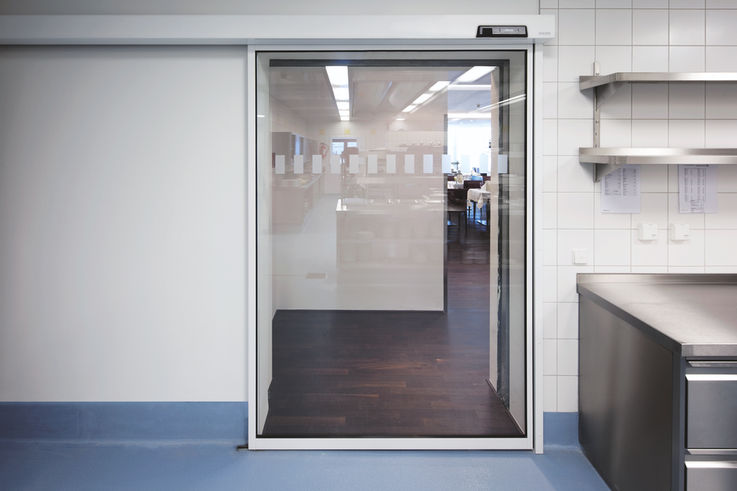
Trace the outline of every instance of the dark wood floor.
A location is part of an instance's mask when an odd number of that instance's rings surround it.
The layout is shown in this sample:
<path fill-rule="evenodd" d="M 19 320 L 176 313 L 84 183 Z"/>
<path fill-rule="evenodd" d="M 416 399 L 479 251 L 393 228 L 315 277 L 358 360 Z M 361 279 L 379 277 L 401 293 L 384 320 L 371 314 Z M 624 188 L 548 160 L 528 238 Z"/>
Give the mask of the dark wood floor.
<path fill-rule="evenodd" d="M 457 228 L 449 226 L 447 255 L 448 297 L 448 313 L 379 311 L 278 311 L 273 321 L 274 377 L 270 392 L 269 411 L 264 430 L 264 436 L 300 437 L 313 436 L 520 436 L 521 432 L 486 381 L 489 371 L 489 277 L 488 236 L 481 227 L 469 223 L 462 241 L 457 241 Z"/>

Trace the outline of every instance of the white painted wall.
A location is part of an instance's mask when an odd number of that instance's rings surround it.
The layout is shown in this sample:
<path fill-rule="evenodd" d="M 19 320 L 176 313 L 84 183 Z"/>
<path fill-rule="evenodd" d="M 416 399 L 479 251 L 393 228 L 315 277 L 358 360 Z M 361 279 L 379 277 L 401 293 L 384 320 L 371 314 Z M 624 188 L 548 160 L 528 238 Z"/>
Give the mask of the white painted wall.
<path fill-rule="evenodd" d="M 737 3 L 733 0 L 578 0 L 541 0 L 541 13 L 558 15 L 557 39 L 545 46 L 544 73 L 544 263 L 544 378 L 546 411 L 577 411 L 578 374 L 578 309 L 574 275 L 579 272 L 620 272 L 725 273 L 737 270 L 737 166 L 723 166 L 718 169 L 718 214 L 679 214 L 677 204 L 677 166 L 642 166 L 642 210 L 640 214 L 609 215 L 599 212 L 599 186 L 593 183 L 591 166 L 578 163 L 578 146 L 592 146 L 592 91 L 579 91 L 578 75 L 591 74 L 593 61 L 599 61 L 602 74 L 617 71 L 737 71 Z M 602 107 L 601 146 L 734 147 L 737 133 L 737 83 L 690 84 L 636 84 L 621 87 Z M 669 241 L 667 231 L 669 223 L 690 223 L 691 239 L 684 242 Z M 636 228 L 642 222 L 658 224 L 658 239 L 651 242 L 638 241 Z M 572 248 L 588 249 L 590 256 L 589 265 L 577 266 L 572 263 Z"/>
<path fill-rule="evenodd" d="M 143 47 L 69 48 L 0 48 L 0 294 L 0 401 L 241 401 L 246 399 L 245 259 L 245 48 Z"/>

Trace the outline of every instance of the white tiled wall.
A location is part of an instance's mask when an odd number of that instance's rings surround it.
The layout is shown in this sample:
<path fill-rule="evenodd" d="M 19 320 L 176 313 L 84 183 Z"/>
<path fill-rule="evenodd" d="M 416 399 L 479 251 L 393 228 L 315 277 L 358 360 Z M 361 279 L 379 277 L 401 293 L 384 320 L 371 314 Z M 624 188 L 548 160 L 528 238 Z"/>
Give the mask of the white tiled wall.
<path fill-rule="evenodd" d="M 578 163 L 578 146 L 592 146 L 592 90 L 578 90 L 578 75 L 592 75 L 593 61 L 599 61 L 601 74 L 617 71 L 737 71 L 737 0 L 540 0 L 541 14 L 556 14 L 558 21 L 557 38 L 544 49 L 544 210 L 544 351 L 545 411 L 577 411 L 577 359 L 578 317 L 575 273 L 584 272 L 737 272 L 737 166 L 719 167 L 719 213 L 686 215 L 678 213 L 677 167 L 641 167 L 641 214 L 617 215 L 599 213 L 599 185 L 594 185 L 591 165 Z M 737 83 L 711 84 L 635 84 L 622 86 L 602 107 L 601 146 L 656 146 L 737 147 Z M 687 242 L 673 242 L 667 237 L 670 223 L 689 223 L 692 237 Z M 658 224 L 658 239 L 651 242 L 638 241 L 636 229 L 641 222 Z M 573 264 L 572 249 L 588 249 L 589 263 L 578 266 Z"/>

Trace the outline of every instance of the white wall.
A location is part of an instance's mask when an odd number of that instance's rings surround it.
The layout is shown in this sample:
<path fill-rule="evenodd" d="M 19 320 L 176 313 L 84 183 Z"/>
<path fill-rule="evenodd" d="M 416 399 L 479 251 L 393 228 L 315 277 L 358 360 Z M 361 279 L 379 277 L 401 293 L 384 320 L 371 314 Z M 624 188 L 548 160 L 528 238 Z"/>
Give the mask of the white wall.
<path fill-rule="evenodd" d="M 0 48 L 0 297 L 0 401 L 240 401 L 246 399 L 245 258 L 245 48 L 151 48 L 139 47 L 75 48 Z"/>
<path fill-rule="evenodd" d="M 544 299 L 545 411 L 577 411 L 577 297 L 575 293 L 576 272 L 737 272 L 737 171 L 737 165 L 719 168 L 719 214 L 680 215 L 677 208 L 677 167 L 642 167 L 642 213 L 629 215 L 604 215 L 599 212 L 599 186 L 593 183 L 591 166 L 578 163 L 578 146 L 592 146 L 592 92 L 578 90 L 578 75 L 591 74 L 593 61 L 598 60 L 603 74 L 618 71 L 737 71 L 737 0 L 541 0 L 541 14 L 558 14 L 558 40 L 545 47 L 544 152 L 544 263 Z M 737 133 L 737 84 L 634 85 L 621 87 L 603 107 L 601 134 L 601 146 L 657 146 L 734 147 Z M 669 241 L 666 230 L 670 223 L 690 223 L 692 239 L 681 243 Z M 636 228 L 640 222 L 658 223 L 660 237 L 652 243 L 637 241 Z M 586 266 L 573 266 L 571 250 L 575 248 L 588 249 L 591 261 Z"/>
<path fill-rule="evenodd" d="M 375 0 L 371 2 L 347 2 L 335 0 L 313 0 L 308 2 L 292 0 L 271 0 L 267 2 L 251 0 L 210 0 L 206 2 L 198 0 L 3 0 L 0 4 L 0 14 L 374 14 L 378 13 L 389 14 L 537 14 L 538 0 L 461 0 L 451 4 L 443 0 L 415 0 L 400 2 L 392 0 Z"/>

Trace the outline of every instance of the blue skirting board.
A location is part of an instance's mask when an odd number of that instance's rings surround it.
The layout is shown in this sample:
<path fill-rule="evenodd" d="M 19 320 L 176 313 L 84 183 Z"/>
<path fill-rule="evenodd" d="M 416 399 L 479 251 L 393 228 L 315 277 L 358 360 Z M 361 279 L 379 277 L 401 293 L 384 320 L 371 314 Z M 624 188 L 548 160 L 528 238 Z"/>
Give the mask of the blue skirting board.
<path fill-rule="evenodd" d="M 0 440 L 51 440 L 100 442 L 159 442 L 176 441 L 245 443 L 247 439 L 248 402 L 99 402 L 81 403 L 65 402 L 31 403 L 19 402 L 15 403 L 0 403 Z M 544 413 L 545 445 L 578 446 L 578 413 Z"/>

